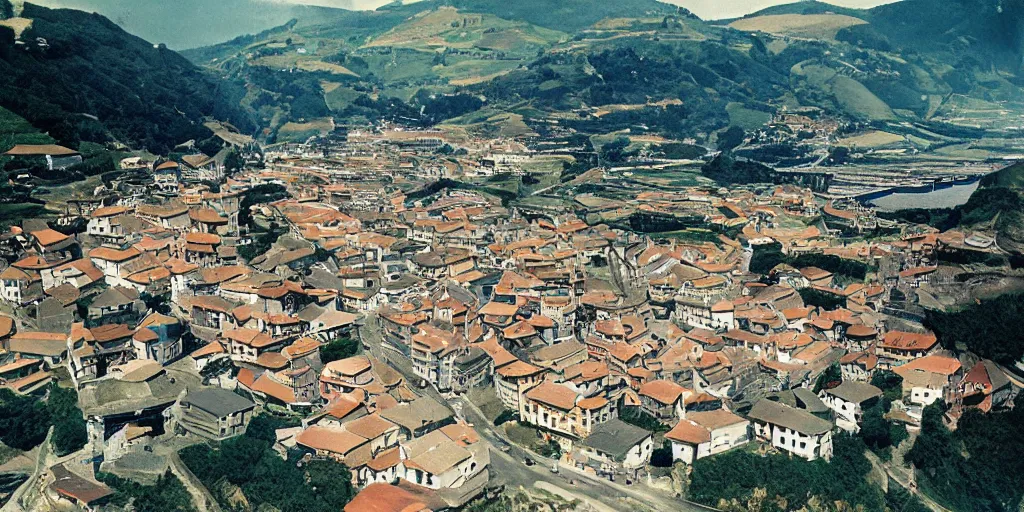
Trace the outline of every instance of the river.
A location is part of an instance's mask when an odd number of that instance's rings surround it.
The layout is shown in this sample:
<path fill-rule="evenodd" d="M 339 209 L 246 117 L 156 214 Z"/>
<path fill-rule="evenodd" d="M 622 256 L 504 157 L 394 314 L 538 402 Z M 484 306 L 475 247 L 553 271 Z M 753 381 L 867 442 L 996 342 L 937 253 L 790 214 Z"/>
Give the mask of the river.
<path fill-rule="evenodd" d="M 891 211 L 907 209 L 933 209 L 952 208 L 966 203 L 979 186 L 980 180 L 975 180 L 970 182 L 953 184 L 929 190 L 902 191 L 898 190 L 874 194 L 860 198 L 864 203 L 873 206 L 882 211 Z"/>

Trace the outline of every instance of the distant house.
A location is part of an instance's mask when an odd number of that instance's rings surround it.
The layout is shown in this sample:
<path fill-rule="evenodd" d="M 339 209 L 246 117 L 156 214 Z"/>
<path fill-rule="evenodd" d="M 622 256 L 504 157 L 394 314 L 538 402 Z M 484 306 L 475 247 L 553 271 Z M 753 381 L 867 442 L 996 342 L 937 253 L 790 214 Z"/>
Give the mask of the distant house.
<path fill-rule="evenodd" d="M 814 460 L 819 458 L 830 459 L 832 454 L 832 423 L 813 415 L 808 412 L 766 399 L 760 399 L 747 414 L 754 426 L 754 433 L 757 438 L 766 442 L 775 448 L 809 460 Z"/>
<path fill-rule="evenodd" d="M 217 388 L 210 388 L 188 393 L 179 403 L 179 415 L 178 424 L 186 431 L 204 438 L 214 440 L 223 440 L 243 433 L 252 417 L 255 404 L 250 400 L 225 389 Z"/>
<path fill-rule="evenodd" d="M 61 170 L 83 162 L 82 155 L 76 151 L 62 146 L 52 145 L 17 145 L 3 154 L 7 156 L 23 158 L 29 160 L 37 160 L 45 165 L 48 170 Z"/>
<path fill-rule="evenodd" d="M 743 418 L 723 409 L 711 411 L 688 413 L 687 417 L 665 434 L 665 438 L 671 442 L 673 459 L 682 461 L 687 464 L 691 464 L 698 459 L 717 454 L 748 442 L 750 438 L 749 432 L 750 422 Z"/>

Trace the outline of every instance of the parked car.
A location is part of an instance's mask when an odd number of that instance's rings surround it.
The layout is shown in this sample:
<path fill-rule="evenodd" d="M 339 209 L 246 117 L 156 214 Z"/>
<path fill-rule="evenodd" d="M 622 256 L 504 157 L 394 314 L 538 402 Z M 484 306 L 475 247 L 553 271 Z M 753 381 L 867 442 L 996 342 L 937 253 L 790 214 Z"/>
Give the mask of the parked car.
<path fill-rule="evenodd" d="M 534 466 L 536 463 L 532 458 L 528 457 L 527 456 L 524 460 L 524 464 L 527 466 Z"/>

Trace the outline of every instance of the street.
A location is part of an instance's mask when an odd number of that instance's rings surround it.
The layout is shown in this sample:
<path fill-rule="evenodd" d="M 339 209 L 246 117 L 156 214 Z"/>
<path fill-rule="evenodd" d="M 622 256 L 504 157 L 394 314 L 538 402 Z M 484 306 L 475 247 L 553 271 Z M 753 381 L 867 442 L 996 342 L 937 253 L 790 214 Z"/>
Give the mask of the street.
<path fill-rule="evenodd" d="M 460 397 L 449 401 L 432 385 L 416 391 L 432 397 L 457 409 L 480 435 L 482 441 L 488 443 L 491 456 L 490 465 L 491 485 L 504 485 L 510 488 L 524 487 L 528 489 L 543 481 L 547 487 L 554 486 L 569 494 L 573 494 L 615 510 L 638 512 L 638 502 L 656 511 L 698 511 L 715 510 L 677 499 L 642 483 L 626 486 L 579 472 L 562 465 L 558 474 L 552 473 L 551 468 L 556 462 L 514 444 L 506 438 L 500 430 L 494 427 L 478 408 L 467 399 Z M 376 316 L 371 314 L 366 316 L 365 323 L 358 330 L 363 345 L 370 348 L 371 354 L 389 364 L 401 373 L 408 383 L 417 383 L 421 379 L 413 373 L 410 361 L 402 357 L 387 357 L 380 348 L 381 336 Z M 523 461 L 528 457 L 537 462 L 535 466 L 527 466 Z M 507 454 L 499 449 L 504 444 L 510 448 Z M 629 497 L 636 501 L 626 501 L 622 497 Z"/>

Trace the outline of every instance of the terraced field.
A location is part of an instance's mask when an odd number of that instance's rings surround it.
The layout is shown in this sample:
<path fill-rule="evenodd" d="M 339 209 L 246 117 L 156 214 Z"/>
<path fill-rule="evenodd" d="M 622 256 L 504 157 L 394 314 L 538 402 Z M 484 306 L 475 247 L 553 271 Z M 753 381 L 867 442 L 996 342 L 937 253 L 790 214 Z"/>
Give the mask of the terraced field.
<path fill-rule="evenodd" d="M 853 26 L 868 24 L 864 20 L 850 16 L 835 14 L 780 14 L 759 16 L 738 20 L 730 24 L 730 27 L 747 32 L 763 32 L 785 36 L 810 39 L 833 40 L 840 30 Z"/>

